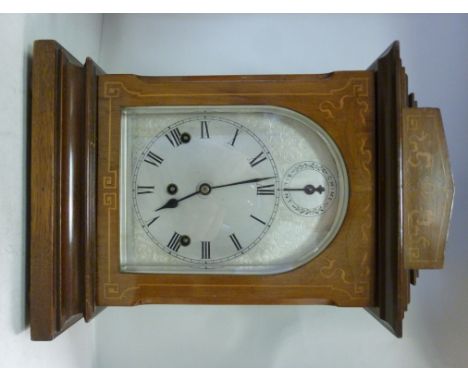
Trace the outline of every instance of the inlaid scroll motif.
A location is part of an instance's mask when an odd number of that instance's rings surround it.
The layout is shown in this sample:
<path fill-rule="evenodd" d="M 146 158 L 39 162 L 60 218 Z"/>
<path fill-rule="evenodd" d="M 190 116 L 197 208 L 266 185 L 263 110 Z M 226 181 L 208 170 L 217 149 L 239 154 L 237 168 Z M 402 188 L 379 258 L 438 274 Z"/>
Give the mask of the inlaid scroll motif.
<path fill-rule="evenodd" d="M 348 108 L 357 108 L 359 112 L 359 119 L 360 125 L 365 125 L 368 111 L 369 111 L 368 96 L 368 80 L 366 79 L 351 78 L 344 87 L 332 90 L 326 100 L 319 104 L 319 110 L 324 113 L 325 113 L 328 119 L 336 119 L 339 113 L 346 112 Z"/>
<path fill-rule="evenodd" d="M 408 137 L 409 153 L 407 160 L 409 165 L 413 167 L 423 167 L 426 169 L 431 170 L 433 165 L 432 160 L 433 142 L 430 136 L 427 131 L 422 131 L 417 124 L 417 119 L 412 119 L 408 119 L 409 124 L 408 129 Z"/>
<path fill-rule="evenodd" d="M 113 210 L 115 210 L 117 207 L 117 197 L 116 193 L 104 193 L 103 196 L 103 205 L 107 208 Z"/>
<path fill-rule="evenodd" d="M 328 287 L 333 285 L 333 289 L 342 293 L 350 298 L 350 299 L 358 301 L 368 297 L 369 287 L 368 282 L 369 278 L 367 272 L 369 272 L 368 267 L 364 267 L 365 269 L 361 270 L 360 274 L 353 274 L 356 272 L 345 270 L 346 266 L 341 260 L 331 259 L 325 257 L 321 258 L 319 256 L 315 261 L 320 263 L 318 269 L 318 273 L 314 273 L 311 277 L 314 277 L 314 280 L 321 280 L 313 287 Z M 369 253 L 365 253 L 362 261 L 365 261 Z M 365 279 L 360 278 L 364 275 Z"/>
<path fill-rule="evenodd" d="M 352 284 L 352 282 L 347 276 L 346 271 L 341 268 L 336 266 L 336 260 L 332 260 L 326 259 L 324 260 L 326 264 L 320 268 L 320 275 L 326 279 L 341 280 L 344 284 L 348 284 L 348 285 Z"/>
<path fill-rule="evenodd" d="M 412 108 L 403 110 L 403 217 L 403 239 L 405 267 L 409 269 L 440 268 L 443 264 L 443 257 L 453 198 L 453 183 L 448 160 L 448 154 L 439 110 L 435 109 L 420 109 Z"/>
<path fill-rule="evenodd" d="M 371 285 L 372 281 L 371 273 L 372 259 L 370 250 L 373 246 L 374 236 L 372 215 L 373 211 L 373 203 L 371 199 L 364 207 L 362 212 L 359 216 L 355 215 L 352 224 L 348 224 L 343 227 L 343 232 L 346 238 L 346 242 L 340 252 L 346 255 L 342 260 L 348 262 L 340 267 L 347 270 L 346 276 L 342 280 L 350 284 L 349 289 L 354 297 L 364 297 L 369 298 L 369 294 L 372 289 Z M 332 272 L 325 267 L 323 270 L 330 274 Z"/>
<path fill-rule="evenodd" d="M 359 143 L 358 148 L 359 146 L 359 152 L 361 160 L 362 168 L 367 177 L 370 177 L 371 175 L 372 156 L 372 152 L 370 148 L 369 136 L 366 134 L 361 134 L 360 136 Z"/>
<path fill-rule="evenodd" d="M 411 245 L 409 246 L 410 256 L 418 260 L 421 256 L 421 252 L 429 247 L 431 242 L 429 238 L 423 234 L 432 223 L 433 225 L 434 217 L 433 212 L 429 210 L 413 210 L 409 212 L 408 221 L 410 229 L 410 241 Z"/>
<path fill-rule="evenodd" d="M 117 171 L 108 170 L 108 174 L 103 177 L 103 188 L 107 190 L 110 189 L 116 189 L 117 187 Z"/>
<path fill-rule="evenodd" d="M 102 220 L 102 228 L 105 233 L 105 241 L 106 261 L 103 265 L 105 272 L 107 281 L 103 286 L 103 294 L 105 298 L 119 299 L 121 294 L 119 284 L 114 282 L 111 276 L 111 270 L 113 266 L 111 259 L 111 253 L 115 253 L 119 249 L 113 247 L 114 239 L 116 236 L 115 222 L 118 218 L 118 172 L 113 164 L 111 159 L 114 148 L 113 145 L 114 142 L 112 133 L 113 129 L 112 118 L 112 112 L 109 112 L 107 123 L 102 125 L 102 139 L 101 150 L 103 162 L 102 167 L 102 175 L 100 181 L 100 185 L 101 189 L 100 194 L 101 197 L 100 202 L 105 212 L 106 219 Z M 106 83 L 104 90 L 104 97 L 108 99 L 106 103 L 109 111 L 113 109 L 113 99 L 121 96 L 121 89 L 118 84 Z"/>
<path fill-rule="evenodd" d="M 369 245 L 370 242 L 374 242 L 374 229 L 371 211 L 373 211 L 372 205 L 372 201 L 370 201 L 364 209 L 365 215 L 365 220 L 359 225 L 360 237 L 360 244 L 361 242 L 360 250 L 362 255 L 360 259 L 360 263 L 353 267 L 355 274 L 355 293 L 361 294 L 367 291 L 369 293 L 371 289 L 370 285 L 372 281 L 369 277 L 371 272 L 369 260 L 370 256 Z"/>
<path fill-rule="evenodd" d="M 345 227 L 347 234 L 347 243 L 353 243 L 353 245 L 342 248 L 349 263 L 347 266 L 330 263 L 319 269 L 321 276 L 336 281 L 341 280 L 343 288 L 347 289 L 355 298 L 369 297 L 372 282 L 370 265 L 369 243 L 374 240 L 374 232 L 371 224 L 374 209 L 372 199 L 373 191 L 368 185 L 373 183 L 373 141 L 373 137 L 369 134 L 368 126 L 371 122 L 369 114 L 369 84 L 367 79 L 351 78 L 344 87 L 333 90 L 331 95 L 324 101 L 319 104 L 319 110 L 323 112 L 328 119 L 339 119 L 344 122 L 339 125 L 344 129 L 351 129 L 355 132 L 349 139 L 348 144 L 344 149 L 350 161 L 356 164 L 348 169 L 350 178 L 353 185 L 353 195 L 361 195 L 361 199 L 366 199 L 370 202 L 365 208 L 365 212 L 361 216 L 362 220 L 351 227 Z M 346 116 L 354 116 L 351 118 L 343 118 Z M 361 244 L 356 246 L 356 242 Z M 348 270 L 347 274 L 344 269 Z"/>

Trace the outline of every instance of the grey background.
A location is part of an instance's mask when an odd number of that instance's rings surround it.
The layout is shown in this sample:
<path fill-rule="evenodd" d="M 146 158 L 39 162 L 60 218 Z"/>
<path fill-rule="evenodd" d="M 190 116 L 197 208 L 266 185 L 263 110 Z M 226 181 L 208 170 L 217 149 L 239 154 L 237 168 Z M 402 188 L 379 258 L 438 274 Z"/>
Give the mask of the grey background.
<path fill-rule="evenodd" d="M 468 279 L 465 274 L 468 268 L 465 244 L 467 193 L 466 159 L 468 107 L 468 15 L 80 15 L 0 16 L 0 43 L 4 47 L 0 94 L 0 150 L 4 158 L 0 163 L 1 191 L 0 206 L 0 336 L 0 365 L 164 366 L 468 366 Z M 126 308 L 108 308 L 91 324 L 80 323 L 51 343 L 39 344 L 29 342 L 24 309 L 25 283 L 25 206 L 26 58 L 34 38 L 55 38 L 81 60 L 90 55 L 109 73 L 122 72 L 150 75 L 317 73 L 343 69 L 363 70 L 394 40 L 400 40 L 403 63 L 408 73 L 410 90 L 415 92 L 420 106 L 436 106 L 442 110 L 456 187 L 456 196 L 444 271 L 422 271 L 416 287 L 412 289 L 412 300 L 404 322 L 404 339 L 396 339 L 362 309 L 344 309 L 322 306 L 205 306 L 169 305 Z"/>
<path fill-rule="evenodd" d="M 95 364 L 95 343 L 94 324 L 87 326 L 81 322 L 69 332 L 50 343 L 31 342 L 26 311 L 26 227 L 28 223 L 26 213 L 26 186 L 27 166 L 26 159 L 28 95 L 28 70 L 33 41 L 40 38 L 54 38 L 63 43 L 78 59 L 84 60 L 88 54 L 95 57 L 99 55 L 99 39 L 102 23 L 102 16 L 98 15 L 75 16 L 71 15 L 0 15 L 0 45 L 1 49 L 0 84 L 0 272 L 0 366 L 86 366 Z"/>

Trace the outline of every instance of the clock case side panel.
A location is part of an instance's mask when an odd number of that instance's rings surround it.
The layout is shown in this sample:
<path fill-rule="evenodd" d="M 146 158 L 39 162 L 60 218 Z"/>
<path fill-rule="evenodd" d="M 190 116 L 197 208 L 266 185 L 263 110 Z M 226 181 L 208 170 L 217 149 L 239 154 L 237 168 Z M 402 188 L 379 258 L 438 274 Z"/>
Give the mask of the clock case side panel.
<path fill-rule="evenodd" d="M 400 57 L 399 42 L 394 42 L 368 69 L 375 72 L 376 116 L 376 188 L 377 192 L 376 209 L 377 220 L 376 224 L 377 236 L 376 259 L 376 306 L 368 309 L 379 321 L 398 337 L 402 337 L 402 321 L 409 302 L 409 282 L 415 283 L 418 271 L 406 270 L 404 266 L 402 240 L 402 199 L 401 190 L 402 186 L 401 157 L 402 112 L 405 107 L 414 106 L 413 96 L 408 97 L 407 78 Z"/>
<path fill-rule="evenodd" d="M 51 340 L 83 317 L 89 321 L 96 313 L 94 291 L 95 248 L 96 244 L 95 230 L 96 102 L 96 76 L 102 72 L 90 58 L 83 65 L 54 40 L 39 40 L 34 43 L 32 69 L 32 88 L 30 140 L 29 229 L 29 309 L 32 340 Z"/>
<path fill-rule="evenodd" d="M 85 151 L 85 161 L 86 171 L 85 178 L 86 205 L 85 209 L 86 213 L 84 264 L 84 282 L 85 292 L 84 319 L 88 322 L 106 307 L 101 306 L 97 306 L 96 300 L 97 258 L 97 184 L 98 132 L 98 76 L 106 74 L 92 59 L 88 57 L 85 63 L 86 77 L 85 118 L 85 128 L 86 136 Z"/>

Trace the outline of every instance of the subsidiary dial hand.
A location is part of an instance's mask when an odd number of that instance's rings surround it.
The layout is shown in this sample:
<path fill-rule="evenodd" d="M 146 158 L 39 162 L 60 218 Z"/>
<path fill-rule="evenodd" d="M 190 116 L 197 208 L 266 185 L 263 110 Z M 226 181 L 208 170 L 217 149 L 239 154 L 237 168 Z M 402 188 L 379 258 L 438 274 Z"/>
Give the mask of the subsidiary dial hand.
<path fill-rule="evenodd" d="M 286 188 L 282 190 L 285 191 L 301 191 L 307 194 L 307 195 L 311 195 L 317 192 L 320 194 L 325 191 L 325 188 L 321 185 L 320 185 L 317 187 L 316 187 L 312 185 L 307 185 L 302 188 Z"/>

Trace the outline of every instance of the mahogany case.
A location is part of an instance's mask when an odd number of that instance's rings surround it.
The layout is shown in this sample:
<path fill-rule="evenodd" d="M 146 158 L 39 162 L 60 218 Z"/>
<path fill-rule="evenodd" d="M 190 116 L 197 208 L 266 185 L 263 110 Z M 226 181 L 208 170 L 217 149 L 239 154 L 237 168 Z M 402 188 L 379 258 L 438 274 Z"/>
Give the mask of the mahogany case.
<path fill-rule="evenodd" d="M 403 316 L 409 301 L 409 283 L 415 283 L 419 269 L 442 267 L 444 251 L 453 198 L 453 183 L 439 109 L 418 109 L 413 95 L 408 95 L 406 75 L 399 56 L 399 45 L 395 43 L 367 70 L 329 73 L 320 75 L 218 76 L 194 77 L 143 77 L 131 75 L 107 75 L 89 58 L 83 66 L 55 41 L 35 41 L 33 57 L 30 174 L 30 304 L 31 336 L 33 340 L 50 340 L 82 317 L 88 321 L 104 306 L 152 303 L 242 304 L 324 304 L 365 307 L 396 335 L 401 337 Z M 350 182 L 350 199 L 346 218 L 337 236 L 321 255 L 293 271 L 275 275 L 256 276 L 139 274 L 121 272 L 119 262 L 119 204 L 120 114 L 123 107 L 157 105 L 272 105 L 286 107 L 310 117 L 325 129 L 338 146 L 345 160 Z"/>

